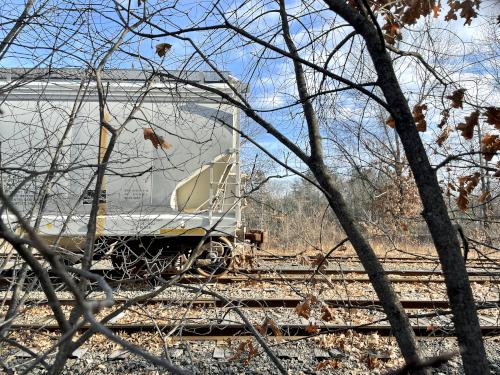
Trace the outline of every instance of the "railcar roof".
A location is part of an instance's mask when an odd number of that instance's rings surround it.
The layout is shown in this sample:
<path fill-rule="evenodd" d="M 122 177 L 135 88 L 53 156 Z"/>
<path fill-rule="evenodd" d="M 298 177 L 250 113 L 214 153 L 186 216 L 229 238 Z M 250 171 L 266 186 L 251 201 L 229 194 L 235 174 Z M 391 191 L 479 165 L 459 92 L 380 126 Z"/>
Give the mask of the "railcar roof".
<path fill-rule="evenodd" d="M 51 81 L 80 81 L 86 72 L 84 69 L 74 68 L 0 68 L 0 80 L 12 81 L 13 80 L 44 81 L 48 79 Z M 223 83 L 224 80 L 237 81 L 228 71 L 221 72 L 223 79 L 215 71 L 198 71 L 172 70 L 167 73 L 177 77 L 200 83 Z M 111 80 L 123 82 L 142 82 L 151 77 L 153 71 L 134 69 L 111 69 L 103 71 L 103 80 Z M 169 80 L 162 77 L 162 80 Z"/>

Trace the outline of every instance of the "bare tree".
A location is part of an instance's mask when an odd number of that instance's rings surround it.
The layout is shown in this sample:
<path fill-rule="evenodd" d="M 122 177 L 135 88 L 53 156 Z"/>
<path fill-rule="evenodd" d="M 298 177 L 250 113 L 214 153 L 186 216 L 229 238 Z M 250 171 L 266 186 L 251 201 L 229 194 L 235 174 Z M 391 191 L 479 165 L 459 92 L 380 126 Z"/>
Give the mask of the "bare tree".
<path fill-rule="evenodd" d="M 378 3 L 360 2 L 325 1 L 327 9 L 321 9 L 321 5 L 305 3 L 300 9 L 306 17 L 319 17 L 322 28 L 319 35 L 325 34 L 334 29 L 328 22 L 337 20 L 336 15 L 347 21 L 344 26 L 355 32 L 346 34 L 338 44 L 341 48 L 349 39 L 360 37 L 366 50 L 359 58 L 370 58 L 371 62 L 368 66 L 376 72 L 377 78 L 375 82 L 365 82 L 348 78 L 331 70 L 328 65 L 340 48 L 326 47 L 327 58 L 324 64 L 315 63 L 315 38 L 298 49 L 290 33 L 289 15 L 282 2 L 278 9 L 269 5 L 264 14 L 279 14 L 279 20 L 271 30 L 251 31 L 263 16 L 252 17 L 248 12 L 250 4 L 243 3 L 236 6 L 234 13 L 229 13 L 219 4 L 214 5 L 215 16 L 220 22 L 211 19 L 202 25 L 170 30 L 157 23 L 148 37 L 171 37 L 188 44 L 204 63 L 216 70 L 215 61 L 221 53 L 220 48 L 216 55 L 204 51 L 221 47 L 216 38 L 210 36 L 203 43 L 199 43 L 186 35 L 196 32 L 225 30 L 230 33 L 229 40 L 234 40 L 233 34 L 260 47 L 259 60 L 263 65 L 268 55 L 291 62 L 297 90 L 297 104 L 301 106 L 306 126 L 309 154 L 305 153 L 287 134 L 262 117 L 254 107 L 243 97 L 237 102 L 248 116 L 256 121 L 311 169 L 315 176 L 318 186 L 324 192 L 343 227 L 357 251 L 375 287 L 394 328 L 401 348 L 407 361 L 419 354 L 406 317 L 389 285 L 373 252 L 357 227 L 334 183 L 324 161 L 320 129 L 312 101 L 319 93 L 310 94 L 305 68 L 339 84 L 331 92 L 354 90 L 382 107 L 391 115 L 417 185 L 424 209 L 423 213 L 441 261 L 454 314 L 455 327 L 460 344 L 464 347 L 463 360 L 467 373 L 487 372 L 487 362 L 476 313 L 475 306 L 456 232 L 448 214 L 435 171 L 430 162 L 418 132 L 414 114 L 422 109 L 417 106 L 412 111 L 394 71 L 392 54 L 414 57 L 435 75 L 439 75 L 418 53 L 401 51 L 391 46 L 400 36 L 399 29 L 406 24 L 414 24 L 419 18 L 430 14 L 433 10 L 430 4 L 421 7 L 413 6 L 389 6 L 385 7 Z M 461 14 L 469 24 L 477 12 L 472 6 Z M 378 14 L 385 14 L 390 21 L 382 29 L 377 20 Z M 310 55 L 313 60 L 301 57 L 299 51 L 307 48 L 311 49 Z M 446 19 L 453 18 L 460 7 L 452 7 Z M 439 5 L 434 4 L 435 13 L 439 12 Z M 299 21 L 298 29 L 307 29 Z M 278 39 L 283 40 L 284 44 L 274 42 Z M 231 17 L 241 15 L 241 19 Z"/>
<path fill-rule="evenodd" d="M 439 13 L 440 3 L 361 1 L 303 1 L 290 7 L 284 0 L 273 2 L 205 2 L 200 5 L 174 1 L 122 2 L 112 0 L 91 5 L 72 0 L 63 4 L 47 1 L 27 1 L 23 9 L 10 12 L 0 44 L 0 63 L 8 70 L 0 90 L 4 118 L 27 132 L 8 136 L 1 143 L 16 146 L 20 140 L 28 143 L 27 151 L 0 154 L 1 235 L 24 261 L 16 286 L 12 285 L 14 298 L 1 328 L 4 339 L 26 296 L 21 297 L 25 277 L 30 270 L 36 274 L 61 333 L 48 350 L 37 356 L 28 371 L 40 362 L 51 373 L 62 373 L 72 352 L 99 334 L 172 373 L 188 373 L 185 369 L 130 343 L 105 326 L 114 318 L 170 288 L 189 289 L 191 302 L 198 294 L 208 294 L 231 307 L 280 373 L 287 371 L 245 314 L 224 296 L 204 288 L 177 284 L 188 271 L 213 258 L 223 258 L 230 243 L 219 244 L 222 254 L 213 251 L 211 235 L 244 196 L 237 190 L 228 198 L 210 188 L 208 202 L 201 202 L 191 211 L 200 212 L 208 204 L 210 226 L 197 238 L 188 243 L 180 237 L 181 255 L 158 257 L 161 251 L 152 238 L 154 218 L 135 226 L 138 236 L 104 235 L 105 206 L 101 198 L 111 177 L 138 178 L 154 171 L 175 182 L 178 171 L 185 171 L 193 160 L 202 160 L 210 145 L 217 142 L 218 128 L 230 131 L 234 142 L 242 138 L 279 166 L 275 178 L 294 173 L 323 194 L 321 204 L 327 203 L 344 233 L 337 240 L 347 237 L 364 266 L 392 328 L 408 368 L 415 373 L 428 373 L 422 355 L 410 322 L 372 246 L 344 194 L 345 184 L 335 173 L 335 167 L 360 169 L 356 161 L 364 155 L 350 151 L 360 145 L 369 150 L 371 136 L 383 133 L 378 143 L 395 142 L 384 151 L 391 154 L 395 176 L 404 178 L 403 151 L 422 201 L 423 215 L 442 264 L 464 366 L 467 374 L 489 371 L 475 306 L 459 242 L 438 181 L 439 170 L 459 157 L 451 153 L 434 168 L 419 133 L 425 109 L 421 101 L 440 87 L 441 99 L 459 86 L 446 76 L 446 69 L 435 68 L 435 61 L 397 43 L 404 28 L 425 20 L 432 11 Z M 116 307 L 108 281 L 91 270 L 96 257 L 114 255 L 115 267 L 125 269 L 124 278 L 143 277 L 160 285 Z M 426 74 L 417 99 L 406 94 L 395 69 L 402 59 Z M 287 150 L 283 157 L 259 140 L 259 130 L 243 130 L 223 116 L 224 108 L 237 108 L 276 144 Z M 12 97 L 31 84 L 39 84 L 33 118 L 16 117 Z M 134 139 L 146 140 L 164 162 L 148 167 L 133 164 Z M 43 216 L 52 209 L 67 215 L 60 231 L 47 240 L 37 233 L 46 223 Z M 46 96 L 54 83 L 63 87 L 69 81 L 78 87 L 68 104 L 47 103 Z M 80 242 L 81 252 L 76 254 L 64 250 L 67 234 L 75 216 L 85 229 Z M 198 148 L 183 159 L 168 153 L 169 135 Z M 173 134 L 169 123 L 189 125 L 194 115 L 205 118 L 206 128 Z M 76 304 L 70 309 L 63 308 L 52 277 L 54 273 L 73 297 Z M 148 101 L 155 93 L 173 99 L 172 114 L 165 116 Z M 133 94 L 121 87 L 120 69 L 133 67 L 136 74 Z M 93 123 L 95 132 L 79 138 L 70 137 L 76 123 Z M 210 102 L 215 110 L 200 112 L 185 98 L 193 97 Z M 76 195 L 65 201 L 65 178 L 72 178 L 80 186 Z M 484 141 L 481 149 L 466 153 L 470 156 L 495 157 L 497 149 L 484 150 Z M 54 130 L 46 121 L 46 113 L 58 113 L 61 126 Z M 84 110 L 91 95 L 97 96 L 97 112 L 88 114 Z M 478 1 L 460 15 L 469 23 L 477 11 Z M 225 71 L 230 69 L 253 87 L 249 91 Z M 178 274 L 166 281 L 162 269 L 174 265 Z M 447 19 L 457 18 L 462 8 L 452 3 Z M 13 77 L 8 77 L 13 58 L 22 68 Z M 87 295 L 97 287 L 106 298 L 97 301 Z M 112 107 L 112 96 L 121 95 L 123 107 Z M 497 170 L 480 159 L 479 166 L 491 174 Z M 398 137 L 379 120 L 387 116 Z M 430 28 L 404 31 L 416 35 L 430 33 Z M 386 162 L 385 156 L 372 148 L 371 162 L 378 157 Z M 211 217 L 211 207 L 219 203 L 221 208 L 216 218 Z M 204 79 L 196 79 L 196 71 L 209 70 Z M 67 148 L 79 149 L 81 154 L 73 158 Z M 155 214 L 155 208 L 140 204 L 138 211 L 149 209 Z M 56 351 L 55 360 L 47 361 L 47 356 Z M 206 267 L 209 279 L 214 268 Z M 84 200 L 88 206 L 77 212 Z M 183 204 L 170 199 L 169 205 Z M 319 269 L 331 252 L 320 261 Z M 27 189 L 33 196 L 22 196 Z M 190 197 L 198 185 L 195 180 Z"/>

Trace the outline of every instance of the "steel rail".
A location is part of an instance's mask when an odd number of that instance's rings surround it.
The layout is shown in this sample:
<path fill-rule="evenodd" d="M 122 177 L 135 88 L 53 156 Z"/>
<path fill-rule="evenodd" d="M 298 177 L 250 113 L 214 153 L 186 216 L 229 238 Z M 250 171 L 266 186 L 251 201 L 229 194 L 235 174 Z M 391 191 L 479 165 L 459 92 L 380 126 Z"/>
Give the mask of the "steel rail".
<path fill-rule="evenodd" d="M 278 273 L 285 275 L 312 275 L 316 269 L 315 267 L 295 266 L 284 265 L 286 267 L 268 267 L 242 268 L 230 271 L 229 275 L 270 275 Z M 443 276 L 441 269 L 385 269 L 386 275 L 421 276 Z M 367 274 L 363 268 L 331 268 L 322 269 L 319 273 L 328 275 L 345 274 Z M 467 269 L 468 277 L 500 277 L 500 270 L 476 269 Z M 120 275 L 120 272 L 111 268 L 98 268 L 91 271 L 104 276 L 115 276 Z M 9 277 L 19 268 L 8 268 L 0 271 L 0 277 Z"/>
<path fill-rule="evenodd" d="M 128 333 L 143 332 L 168 332 L 175 336 L 180 336 L 184 339 L 197 338 L 197 339 L 214 340 L 220 337 L 225 337 L 229 336 L 236 338 L 239 336 L 251 336 L 243 324 L 191 324 L 179 325 L 157 323 L 153 322 L 133 324 L 118 324 L 120 323 L 107 324 L 106 327 L 116 332 L 124 332 Z M 318 334 L 337 333 L 351 330 L 356 332 L 365 334 L 376 333 L 383 336 L 392 336 L 392 330 L 390 325 L 371 324 L 354 326 L 350 325 L 338 325 L 324 324 L 312 326 L 308 324 L 281 324 L 272 328 L 278 328 L 280 337 L 305 337 Z M 448 327 L 440 327 L 425 325 L 412 325 L 412 328 L 417 336 L 422 337 L 445 337 L 454 336 L 454 330 Z M 59 327 L 55 324 L 51 323 L 47 324 L 22 324 L 14 323 L 11 327 L 12 330 L 16 330 L 59 331 Z M 484 336 L 495 336 L 500 335 L 500 326 L 490 325 L 480 327 Z M 276 335 L 270 327 L 265 335 Z M 89 325 L 83 326 L 81 330 L 89 329 Z"/>
<path fill-rule="evenodd" d="M 305 299 L 284 297 L 286 298 L 260 298 L 256 299 L 248 298 L 239 298 L 231 299 L 231 304 L 235 306 L 247 308 L 294 308 L 305 300 Z M 227 307 L 227 304 L 220 300 L 208 298 L 196 299 L 176 299 L 165 297 L 155 297 L 143 302 L 142 305 L 147 305 L 160 303 L 169 306 L 188 306 L 210 308 L 222 308 Z M 371 309 L 380 307 L 379 301 L 371 299 L 341 299 L 324 299 L 320 301 L 330 307 L 349 308 L 367 308 Z M 404 308 L 411 309 L 420 309 L 449 308 L 449 302 L 445 300 L 404 299 L 400 301 Z M 482 308 L 498 308 L 500 305 L 500 301 L 495 300 L 484 301 L 477 304 Z M 34 305 L 38 306 L 47 304 L 47 301 L 28 298 L 25 303 L 26 306 Z M 58 298 L 59 302 L 63 305 L 73 305 L 76 301 L 72 298 Z M 126 297 L 116 296 L 114 299 L 115 303 L 126 303 L 131 297 Z M 5 304 L 10 304 L 10 298 L 5 298 Z"/>
<path fill-rule="evenodd" d="M 269 282 L 292 283 L 325 283 L 323 282 L 333 283 L 348 282 L 371 283 L 368 277 L 353 273 L 345 275 L 338 275 L 327 274 L 328 280 L 323 279 L 325 275 L 318 274 L 312 279 L 305 277 L 304 273 L 294 274 L 275 272 L 271 274 L 258 273 L 254 274 L 248 272 L 244 274 L 229 274 L 216 278 L 208 278 L 203 276 L 193 275 L 186 275 L 179 282 L 189 284 L 218 284 L 249 283 Z M 410 275 L 389 275 L 390 282 L 401 284 L 422 284 L 427 285 L 433 283 L 433 284 L 444 283 L 444 279 L 438 274 L 433 274 L 426 277 Z M 109 284 L 113 286 L 140 284 L 149 280 L 146 278 L 139 278 L 132 275 L 126 278 L 114 275 L 109 271 L 112 274 L 106 275 L 106 271 L 104 274 Z M 500 284 L 500 277 L 492 277 L 491 275 L 487 277 L 481 276 L 469 276 L 470 283 L 485 284 Z M 15 281 L 15 277 L 5 275 L 0 275 L 0 287 L 6 287 Z"/>
<path fill-rule="evenodd" d="M 190 276 L 186 276 L 179 282 L 184 283 L 211 283 L 228 284 L 242 282 L 288 282 L 299 283 L 303 282 L 310 283 L 324 283 L 323 275 L 315 276 L 312 280 L 302 275 L 283 275 L 281 274 L 267 275 L 260 274 L 255 276 L 248 274 L 246 275 L 226 275 L 212 280 L 205 277 Z M 444 283 L 444 278 L 425 278 L 409 276 L 410 277 L 395 277 L 389 276 L 392 283 L 407 283 L 411 284 L 420 283 L 424 284 L 435 283 Z M 329 277 L 328 282 L 332 283 L 345 282 L 349 283 L 354 282 L 367 283 L 371 283 L 370 279 L 366 276 L 347 276 L 345 277 Z M 469 278 L 471 283 L 476 283 L 483 284 L 488 283 L 495 284 L 500 283 L 500 278 L 482 277 L 473 276 Z"/>
<path fill-rule="evenodd" d="M 416 255 L 412 257 L 409 256 L 405 257 L 388 257 L 380 256 L 379 260 L 384 263 L 398 262 L 409 263 L 419 262 L 432 264 L 440 262 L 438 258 L 429 259 L 431 257 L 423 255 L 422 256 Z M 302 259 L 296 255 L 256 255 L 251 259 L 255 260 L 272 261 L 295 260 Z M 328 257 L 329 261 L 361 262 L 360 261 L 357 255 L 350 255 L 348 256 L 332 256 Z M 486 258 L 468 258 L 467 263 L 496 263 L 500 264 L 500 258 L 484 259 Z M 310 260 L 314 260 L 315 256 L 306 256 Z"/>
<path fill-rule="evenodd" d="M 293 275 L 310 275 L 314 272 L 314 268 L 277 268 L 266 268 L 242 269 L 238 270 L 238 273 L 245 274 L 257 274 L 279 273 Z M 441 270 L 422 269 L 389 269 L 384 272 L 389 275 L 421 276 L 444 276 Z M 365 270 L 361 268 L 336 269 L 330 268 L 319 271 L 323 274 L 329 275 L 342 274 L 366 274 Z M 481 276 L 500 277 L 500 272 L 481 270 L 468 270 L 467 273 L 469 277 L 474 276 Z"/>

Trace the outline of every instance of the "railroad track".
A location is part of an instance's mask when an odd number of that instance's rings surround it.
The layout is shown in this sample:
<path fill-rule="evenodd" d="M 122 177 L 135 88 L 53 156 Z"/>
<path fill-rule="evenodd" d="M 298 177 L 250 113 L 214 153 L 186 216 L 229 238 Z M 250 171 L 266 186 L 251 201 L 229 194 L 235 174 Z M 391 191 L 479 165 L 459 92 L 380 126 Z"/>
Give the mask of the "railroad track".
<path fill-rule="evenodd" d="M 317 271 L 315 267 L 293 266 L 285 267 L 272 267 L 242 268 L 231 271 L 231 274 L 240 275 L 270 275 L 278 273 L 282 275 L 311 275 Z M 443 276 L 442 271 L 437 269 L 413 269 L 385 269 L 386 275 L 413 276 Z M 362 268 L 326 268 L 316 272 L 324 275 L 331 275 L 366 274 L 366 271 Z M 469 269 L 467 272 L 469 277 L 500 277 L 500 271 L 483 269 L 479 270 L 473 270 Z M 116 276 L 120 274 L 111 268 L 94 268 L 92 272 L 108 277 Z M 0 271 L 0 278 L 10 277 L 15 270 L 14 268 L 8 268 Z"/>
<path fill-rule="evenodd" d="M 188 284 L 207 284 L 214 283 L 221 284 L 270 282 L 291 283 L 311 282 L 318 283 L 326 282 L 331 283 L 355 282 L 370 283 L 369 279 L 362 270 L 327 270 L 317 274 L 311 280 L 314 270 L 308 269 L 274 269 L 270 270 L 254 269 L 247 269 L 228 274 L 218 278 L 211 279 L 200 275 L 187 274 L 179 281 Z M 430 270 L 393 270 L 387 272 L 391 282 L 401 284 L 405 283 L 426 285 L 444 283 L 443 275 L 440 271 Z M 94 272 L 106 278 L 110 285 L 114 287 L 121 285 L 130 285 L 139 284 L 148 280 L 144 278 L 123 278 L 112 270 L 94 270 Z M 472 271 L 469 275 L 470 282 L 480 284 L 500 284 L 500 273 L 483 271 Z M 12 270 L 5 270 L 0 276 L 0 287 L 7 287 L 16 280 Z M 323 275 L 328 275 L 328 281 L 324 279 Z M 52 279 L 57 283 L 57 276 Z M 28 275 L 28 279 L 35 276 Z"/>
<path fill-rule="evenodd" d="M 413 257 L 379 257 L 380 262 L 384 264 L 389 264 L 393 263 L 402 264 L 413 264 L 417 263 L 423 265 L 429 265 L 433 266 L 439 264 L 439 259 L 435 258 L 431 259 L 427 256 L 415 256 Z M 497 258 L 473 258 L 467 260 L 467 266 L 473 268 L 482 267 L 487 268 L 500 269 L 500 258 L 496 259 Z M 251 257 L 252 260 L 257 262 L 261 261 L 274 263 L 275 262 L 281 262 L 285 261 L 289 263 L 300 261 L 300 259 L 295 255 L 278 255 L 274 256 L 270 255 L 256 255 Z M 327 258 L 328 262 L 360 263 L 358 256 L 354 255 L 349 256 L 331 256 Z M 8 258 L 7 254 L 0 254 L 0 264 Z M 9 257 L 13 260 L 17 257 L 15 254 Z M 313 262 L 314 257 L 309 256 L 308 259 Z"/>
<path fill-rule="evenodd" d="M 185 340 L 217 340 L 223 338 L 243 338 L 250 337 L 250 332 L 244 324 L 237 324 L 232 321 L 225 321 L 209 324 L 186 324 L 182 325 L 150 321 L 152 322 L 128 323 L 107 323 L 106 327 L 116 332 L 134 333 L 141 332 L 168 332 L 175 340 L 176 336 Z M 376 333 L 382 336 L 389 336 L 393 334 L 392 328 L 388 324 L 370 323 L 359 325 L 309 323 L 305 324 L 275 324 L 262 334 L 287 337 L 292 338 L 309 336 L 318 334 L 337 333 L 349 330 L 365 334 Z M 191 308 L 220 308 L 236 306 L 247 309 L 256 308 L 294 308 L 304 300 L 295 298 L 236 299 L 231 300 L 231 305 L 219 300 L 209 298 L 181 301 L 177 299 L 165 298 L 153 298 L 145 302 L 149 304 L 161 303 L 172 308 L 187 306 Z M 412 328 L 417 336 L 424 337 L 443 337 L 454 336 L 454 331 L 449 325 L 437 326 L 433 324 L 413 324 Z M 332 307 L 344 308 L 348 307 L 364 309 L 379 309 L 379 301 L 365 299 L 329 299 L 321 301 Z M 407 309 L 421 309 L 450 308 L 447 300 L 401 300 L 402 305 Z M 52 321 L 48 323 L 14 323 L 10 329 L 16 330 L 43 331 L 59 331 L 58 325 Z M 500 335 L 500 326 L 491 324 L 480 326 L 483 336 L 495 336 Z M 489 309 L 498 308 L 500 301 L 488 301 L 479 305 L 479 309 Z M 60 298 L 61 305 L 67 305 L 75 303 L 72 298 Z M 114 299 L 118 303 L 125 303 L 129 298 L 118 297 Z M 81 330 L 87 330 L 90 326 L 82 326 Z M 28 299 L 27 304 L 33 302 Z"/>
<path fill-rule="evenodd" d="M 258 274 L 278 273 L 290 275 L 312 275 L 316 268 L 298 268 L 300 267 L 292 268 L 293 267 L 285 268 L 277 267 L 275 268 L 265 268 L 242 269 L 238 270 L 238 273 L 245 274 L 260 275 Z M 387 275 L 419 276 L 443 276 L 442 271 L 431 269 L 390 269 L 385 271 Z M 339 269 L 328 268 L 318 271 L 322 274 L 330 275 L 345 274 L 366 274 L 366 270 L 359 268 L 353 268 Z M 469 277 L 473 277 L 477 276 L 484 277 L 488 276 L 491 277 L 500 277 L 500 271 L 476 270 L 468 270 L 467 272 Z"/>
<path fill-rule="evenodd" d="M 217 340 L 221 337 L 228 337 L 233 338 L 241 336 L 246 337 L 250 337 L 250 332 L 244 324 L 185 324 L 180 326 L 176 324 L 164 324 L 151 322 L 153 323 L 122 324 L 116 323 L 106 325 L 106 327 L 116 332 L 134 333 L 139 332 L 167 332 L 173 337 L 177 336 L 187 340 L 192 339 Z M 357 326 L 349 325 L 341 325 L 323 324 L 319 325 L 301 324 L 283 324 L 274 326 L 275 333 L 271 328 L 264 334 L 278 336 L 276 331 L 279 331 L 279 336 L 288 337 L 307 337 L 312 335 L 332 333 L 338 333 L 350 330 L 363 334 L 376 333 L 382 336 L 391 336 L 393 331 L 390 325 L 374 324 L 369 324 Z M 418 337 L 447 337 L 455 335 L 453 330 L 449 327 L 440 327 L 425 325 L 412 325 L 412 329 Z M 55 324 L 13 324 L 11 329 L 15 330 L 44 331 L 59 331 L 59 327 Z M 500 334 L 500 327 L 493 325 L 480 326 L 483 336 L 496 336 Z M 87 330 L 90 326 L 82 326 L 81 330 Z"/>
<path fill-rule="evenodd" d="M 437 258 L 426 256 L 420 256 L 416 255 L 413 257 L 379 257 L 379 260 L 383 263 L 414 263 L 416 262 L 424 264 L 435 264 L 439 263 L 439 259 Z M 277 261 L 291 261 L 300 259 L 297 255 L 278 255 L 274 256 L 270 255 L 256 255 L 253 260 L 268 261 L 272 262 Z M 350 256 L 333 256 L 327 257 L 328 261 L 339 262 L 360 262 L 358 255 L 352 255 Z M 488 259 L 484 258 L 473 258 L 467 260 L 467 264 L 495 264 L 500 265 L 500 258 L 497 259 L 493 258 Z M 315 258 L 308 255 L 308 260 L 312 260 Z"/>
<path fill-rule="evenodd" d="M 294 308 L 305 300 L 301 298 L 286 298 L 239 298 L 231 299 L 231 305 L 246 308 Z M 226 302 L 214 298 L 188 299 L 184 300 L 176 298 L 153 297 L 144 302 L 147 304 L 162 304 L 166 306 L 190 306 L 200 308 L 218 308 L 229 307 Z M 377 308 L 381 306 L 379 301 L 371 299 L 323 299 L 320 301 L 330 307 L 351 308 Z M 450 307 L 448 300 L 438 300 L 404 299 L 400 301 L 403 307 L 407 309 L 433 309 L 438 308 L 442 309 Z M 496 308 L 500 306 L 500 301 L 495 300 L 481 302 L 477 307 L 484 308 Z M 48 302 L 43 300 L 27 298 L 26 305 L 34 304 L 38 306 L 48 304 Z M 73 305 L 76 301 L 72 298 L 64 297 L 58 299 L 61 305 Z M 114 301 L 118 304 L 128 302 L 130 297 L 115 296 Z M 11 300 L 10 298 L 5 298 L 5 303 L 9 304 Z"/>
<path fill-rule="evenodd" d="M 302 275 L 277 274 L 259 274 L 255 275 L 251 274 L 238 275 L 232 274 L 220 277 L 215 280 L 211 280 L 204 277 L 190 276 L 186 276 L 179 282 L 186 283 L 204 283 L 215 282 L 221 284 L 225 284 L 249 282 L 286 282 L 295 283 L 308 282 L 321 283 L 326 282 L 319 274 L 312 280 Z M 397 277 L 389 276 L 392 283 L 408 283 L 412 284 L 419 283 L 423 284 L 440 283 L 445 283 L 442 277 L 437 278 L 433 277 L 425 278 L 410 276 Z M 345 282 L 349 283 L 354 282 L 367 283 L 371 283 L 370 279 L 366 276 L 351 275 L 346 277 L 332 277 L 329 274 L 328 283 L 334 283 Z M 488 284 L 486 283 L 496 284 L 500 284 L 500 278 L 471 276 L 469 279 L 471 283 Z"/>
<path fill-rule="evenodd" d="M 432 267 L 439 267 L 439 261 L 420 260 L 422 259 L 414 259 L 399 260 L 387 259 L 389 260 L 380 259 L 383 266 L 398 264 L 398 266 L 409 265 L 413 265 L 417 264 L 421 267 L 423 266 L 431 268 Z M 479 270 L 500 271 L 500 259 L 492 262 L 487 260 L 467 260 L 467 269 L 474 270 Z M 306 263 L 300 262 L 293 258 L 285 259 L 273 258 L 259 259 L 253 262 L 259 266 L 272 265 L 275 263 L 283 263 L 287 265 L 302 266 L 307 265 Z M 346 264 L 350 266 L 360 264 L 359 259 L 335 259 L 328 258 L 328 263 L 334 265 L 339 264 Z"/>

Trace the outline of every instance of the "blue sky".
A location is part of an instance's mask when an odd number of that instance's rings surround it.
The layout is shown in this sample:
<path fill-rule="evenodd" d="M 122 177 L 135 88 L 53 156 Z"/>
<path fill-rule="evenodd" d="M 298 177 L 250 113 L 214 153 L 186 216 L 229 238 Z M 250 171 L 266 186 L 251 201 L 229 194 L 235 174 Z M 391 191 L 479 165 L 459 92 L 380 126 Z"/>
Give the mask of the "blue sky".
<path fill-rule="evenodd" d="M 249 99 L 268 121 L 272 122 L 297 143 L 307 146 L 300 107 L 296 106 L 279 110 L 280 107 L 295 103 L 297 97 L 291 62 L 276 53 L 224 31 L 206 31 L 187 34 L 203 51 L 219 69 L 231 71 L 235 77 L 250 84 Z M 443 15 L 447 10 L 443 9 L 441 17 L 422 19 L 415 25 L 404 31 L 404 38 L 398 47 L 419 51 L 430 61 L 439 63 L 459 85 L 467 88 L 467 96 L 499 105 L 498 82 L 492 74 L 498 74 L 498 59 L 491 58 L 498 53 L 498 34 L 496 43 L 490 44 L 490 58 L 485 60 L 484 41 L 492 33 L 487 16 L 498 13 L 498 5 L 488 1 L 482 3 L 480 16 L 469 26 L 463 26 L 463 21 L 443 22 Z M 115 40 L 121 29 L 111 1 L 105 1 L 95 5 L 98 11 L 90 12 L 79 12 L 64 2 L 52 0 L 48 4 L 62 8 L 56 12 L 47 12 L 41 26 L 27 28 L 19 37 L 19 42 L 0 63 L 2 67 L 17 66 L 29 66 L 35 62 L 51 63 L 55 66 L 81 66 L 88 62 L 95 65 L 109 45 L 106 40 Z M 316 103 L 320 120 L 326 129 L 324 136 L 333 136 L 346 147 L 354 152 L 361 150 L 355 138 L 357 126 L 363 126 L 366 131 L 383 135 L 384 129 L 380 122 L 381 111 L 375 106 L 367 106 L 366 99 L 351 90 L 343 93 L 336 98 L 326 97 Z M 121 49 L 111 58 L 109 67 L 137 68 L 150 66 L 143 62 L 148 59 L 165 69 L 179 69 L 208 70 L 207 65 L 198 58 L 191 59 L 194 50 L 187 42 L 171 37 L 146 38 L 129 33 Z M 322 1 L 311 2 L 307 8 L 301 1 L 286 1 L 288 11 L 300 18 L 301 22 L 291 22 L 291 32 L 303 58 L 320 62 L 324 61 L 329 52 L 351 29 L 343 27 L 322 37 L 321 33 L 343 23 L 327 11 L 319 11 L 323 6 Z M 279 32 L 279 20 L 275 1 L 246 1 L 244 6 L 236 6 L 241 2 L 223 1 L 219 4 L 226 17 L 252 34 L 261 36 L 282 48 L 284 44 Z M 408 95 L 412 104 L 422 99 L 429 104 L 428 124 L 437 124 L 442 103 L 431 93 L 435 80 L 411 59 L 399 59 L 395 65 L 403 89 Z M 172 32 L 188 25 L 212 25 L 221 21 L 221 16 L 205 15 L 211 10 L 212 1 L 181 1 L 180 6 L 184 13 L 166 8 L 151 20 L 164 29 Z M 331 71 L 362 82 L 375 78 L 368 63 L 358 64 L 357 58 L 362 55 L 359 41 L 344 46 L 329 67 Z M 244 119 L 245 127 L 267 149 L 284 159 L 288 152 L 268 134 Z M 23 1 L 15 0 L 0 6 L 0 15 L 17 14 Z M 155 55 L 155 45 L 162 42 L 172 43 L 172 49 L 163 60 Z M 431 39 L 419 31 L 428 25 L 433 29 L 434 53 L 426 53 Z M 309 87 L 313 90 L 318 87 L 321 77 L 308 70 Z M 429 131 L 422 135 L 425 142 L 433 143 L 439 131 L 431 126 Z M 328 148 L 333 164 L 342 165 L 342 160 L 334 160 L 338 150 L 329 142 Z M 147 6 L 149 10 L 168 5 L 168 1 L 150 1 Z M 62 50 L 49 59 L 47 48 L 55 45 Z M 312 35 L 318 38 L 314 48 L 304 46 Z M 146 25 L 139 30 L 147 33 L 159 31 Z M 452 114 L 458 119 L 467 112 L 456 111 Z M 303 166 L 293 158 L 288 158 L 297 168 Z M 130 56 L 126 52 L 143 55 L 141 59 Z M 0 35 L 5 35 L 8 26 L 0 29 Z M 345 60 L 349 49 L 356 52 Z M 442 86 L 433 93 L 443 94 Z M 422 97 L 422 87 L 427 95 Z M 330 89 L 336 86 L 329 82 Z"/>

